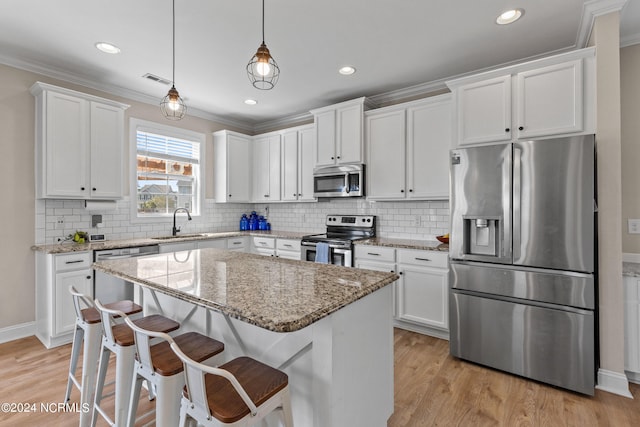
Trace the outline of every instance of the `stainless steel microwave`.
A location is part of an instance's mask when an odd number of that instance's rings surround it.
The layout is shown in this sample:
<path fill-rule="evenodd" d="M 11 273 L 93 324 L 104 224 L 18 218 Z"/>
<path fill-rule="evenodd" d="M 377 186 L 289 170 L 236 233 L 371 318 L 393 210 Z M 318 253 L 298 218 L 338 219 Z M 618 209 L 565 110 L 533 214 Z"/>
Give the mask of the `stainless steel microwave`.
<path fill-rule="evenodd" d="M 327 197 L 360 197 L 365 195 L 364 176 L 365 178 L 365 166 L 362 164 L 350 164 L 346 165 L 320 167 L 314 169 L 314 197 L 318 198 Z"/>

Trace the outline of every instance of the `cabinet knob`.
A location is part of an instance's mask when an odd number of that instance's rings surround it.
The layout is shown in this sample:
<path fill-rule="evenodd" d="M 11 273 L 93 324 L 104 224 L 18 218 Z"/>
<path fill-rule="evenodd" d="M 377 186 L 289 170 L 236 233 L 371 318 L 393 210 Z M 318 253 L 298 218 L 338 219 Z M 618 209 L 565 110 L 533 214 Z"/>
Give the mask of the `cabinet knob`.
<path fill-rule="evenodd" d="M 229 193 L 228 197 L 232 197 L 231 193 L 230 195 Z"/>
<path fill-rule="evenodd" d="M 298 193 L 298 196 L 301 197 L 302 195 L 302 193 Z"/>
<path fill-rule="evenodd" d="M 265 194 L 264 197 L 267 198 L 270 196 L 267 194 Z"/>
<path fill-rule="evenodd" d="M 395 271 L 394 270 L 390 270 L 391 273 L 395 273 Z"/>
<path fill-rule="evenodd" d="M 293 197 L 296 197 L 296 193 L 293 193 Z"/>
<path fill-rule="evenodd" d="M 337 159 L 340 159 L 342 157 L 338 156 L 337 155 Z"/>
<path fill-rule="evenodd" d="M 517 129 L 521 131 L 525 129 L 523 128 L 525 127 L 521 126 Z"/>
<path fill-rule="evenodd" d="M 331 160 L 334 160 L 334 157 L 332 155 Z"/>
<path fill-rule="evenodd" d="M 81 187 L 81 191 L 84 191 L 85 189 L 85 187 Z"/>
<path fill-rule="evenodd" d="M 505 131 L 506 132 L 510 132 L 510 128 L 506 128 Z"/>
<path fill-rule="evenodd" d="M 89 280 L 93 277 L 89 275 L 90 276 L 86 276 L 87 279 Z"/>
<path fill-rule="evenodd" d="M 410 189 L 409 192 L 413 192 L 413 189 Z"/>
<path fill-rule="evenodd" d="M 403 275 L 403 272 L 401 271 L 397 274 L 402 275 Z"/>
<path fill-rule="evenodd" d="M 92 191 L 96 191 L 97 190 L 94 186 L 92 189 Z"/>
<path fill-rule="evenodd" d="M 406 190 L 402 189 L 400 191 L 401 193 L 405 193 L 403 192 Z"/>

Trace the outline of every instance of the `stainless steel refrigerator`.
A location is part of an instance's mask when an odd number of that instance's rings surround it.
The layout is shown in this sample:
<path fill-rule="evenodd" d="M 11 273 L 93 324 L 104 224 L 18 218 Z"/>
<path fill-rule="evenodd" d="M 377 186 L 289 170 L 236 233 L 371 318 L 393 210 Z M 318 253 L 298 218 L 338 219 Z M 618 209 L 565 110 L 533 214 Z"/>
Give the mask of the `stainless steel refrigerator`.
<path fill-rule="evenodd" d="M 596 305 L 595 255 L 594 136 L 583 136 L 455 149 L 450 152 L 451 199 L 450 264 L 450 351 L 453 356 L 582 393 L 593 395 L 595 384 L 595 345 Z"/>

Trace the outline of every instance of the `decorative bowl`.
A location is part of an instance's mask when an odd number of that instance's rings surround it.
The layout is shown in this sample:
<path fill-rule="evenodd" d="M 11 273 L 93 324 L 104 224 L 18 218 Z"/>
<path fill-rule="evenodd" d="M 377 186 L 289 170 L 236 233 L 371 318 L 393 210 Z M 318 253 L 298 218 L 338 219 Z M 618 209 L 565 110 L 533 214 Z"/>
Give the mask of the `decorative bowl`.
<path fill-rule="evenodd" d="M 448 244 L 449 242 L 449 237 L 447 236 L 441 235 L 443 236 L 436 236 L 436 239 L 442 243 L 444 243 Z"/>

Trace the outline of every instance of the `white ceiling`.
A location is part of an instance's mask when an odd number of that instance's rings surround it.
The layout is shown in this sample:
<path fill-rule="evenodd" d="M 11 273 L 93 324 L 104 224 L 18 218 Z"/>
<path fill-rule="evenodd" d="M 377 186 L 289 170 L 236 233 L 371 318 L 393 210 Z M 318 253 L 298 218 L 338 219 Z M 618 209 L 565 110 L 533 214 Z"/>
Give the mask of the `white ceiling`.
<path fill-rule="evenodd" d="M 190 109 L 187 114 L 226 119 L 229 123 L 244 122 L 250 127 L 304 114 L 310 109 L 361 96 L 372 96 L 427 83 L 497 65 L 583 46 L 592 21 L 584 19 L 583 7 L 593 0 L 321 0 L 266 0 L 266 42 L 281 69 L 280 81 L 272 91 L 254 89 L 247 78 L 245 68 L 261 41 L 261 0 L 176 0 L 176 86 Z M 1 0 L 0 5 L 0 62 L 35 71 L 143 101 L 159 102 L 169 87 L 141 78 L 147 72 L 171 80 L 171 0 Z M 621 37 L 624 44 L 640 43 L 640 0 L 629 0 L 622 11 Z M 524 18 L 511 25 L 498 27 L 494 20 L 500 12 L 513 7 L 525 8 Z M 122 48 L 120 55 L 107 55 L 95 49 L 94 42 L 108 41 Z M 354 65 L 358 72 L 345 78 L 336 72 L 344 64 Z M 242 102 L 248 98 L 257 99 L 258 105 L 248 106 Z"/>

